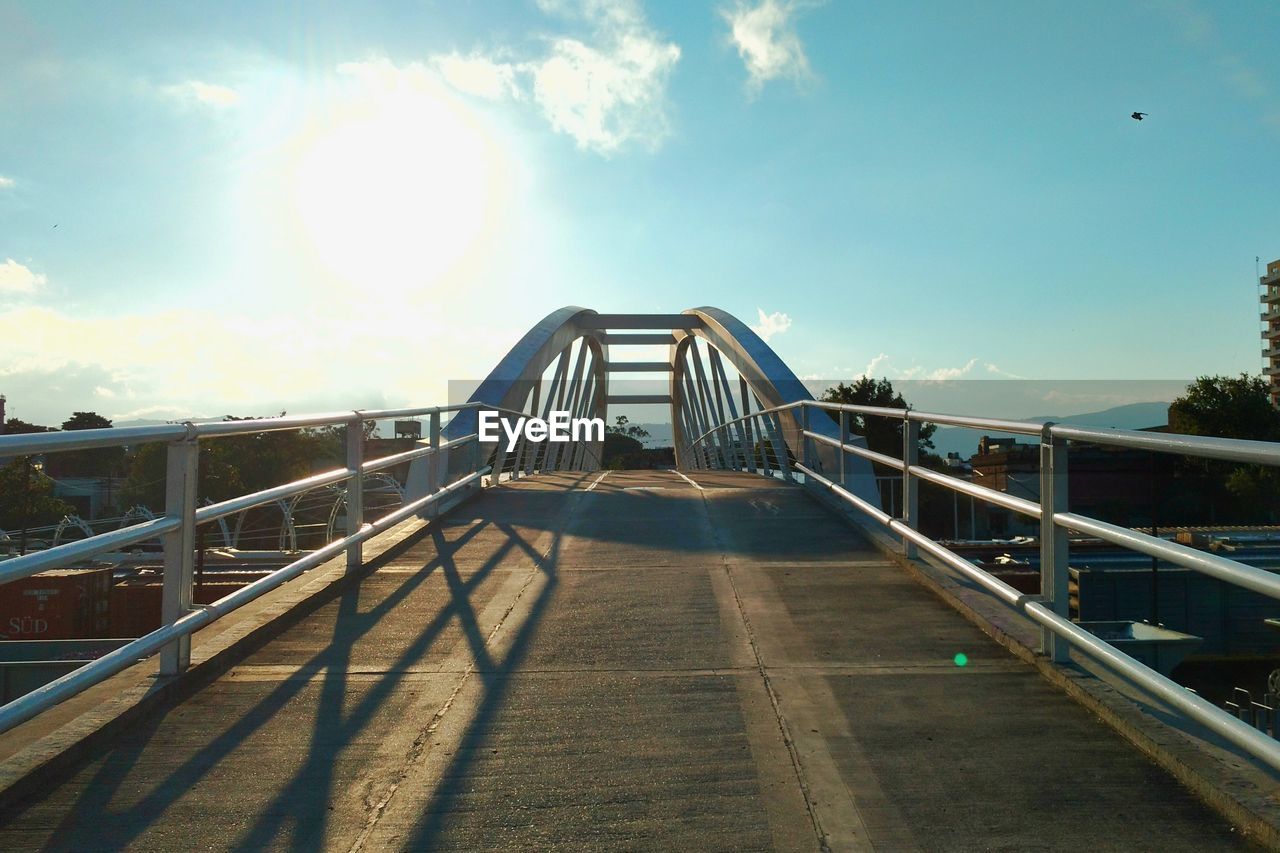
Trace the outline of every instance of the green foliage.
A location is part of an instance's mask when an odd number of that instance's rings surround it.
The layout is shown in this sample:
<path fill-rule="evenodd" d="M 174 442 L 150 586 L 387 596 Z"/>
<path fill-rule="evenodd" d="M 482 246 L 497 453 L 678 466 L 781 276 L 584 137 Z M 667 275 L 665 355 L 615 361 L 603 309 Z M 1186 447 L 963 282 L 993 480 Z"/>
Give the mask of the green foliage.
<path fill-rule="evenodd" d="M 900 393 L 895 392 L 888 378 L 875 379 L 862 377 L 848 385 L 841 383 L 825 391 L 820 400 L 826 402 L 894 408 L 910 408 Z M 900 420 L 876 416 L 856 416 L 850 415 L 850 432 L 866 437 L 868 448 L 876 452 L 902 458 L 902 424 Z M 919 432 L 919 447 L 923 452 L 934 448 L 931 438 L 936 429 L 936 424 L 921 425 Z"/>
<path fill-rule="evenodd" d="M 1238 439 L 1280 441 L 1280 412 L 1270 404 L 1267 382 L 1261 377 L 1241 373 L 1238 377 L 1202 376 L 1189 385 L 1185 394 L 1174 401 L 1169 408 L 1170 428 L 1177 433 Z M 1176 477 L 1204 499 L 1207 518 L 1200 519 L 1209 523 L 1274 521 L 1280 514 L 1280 471 L 1271 467 L 1189 458 L 1179 459 Z"/>
<path fill-rule="evenodd" d="M 22 420 L 18 418 L 11 417 L 5 420 L 5 434 L 29 434 L 56 431 L 55 428 L 33 424 Z"/>
<path fill-rule="evenodd" d="M 77 412 L 73 413 L 72 417 L 62 423 L 62 430 L 78 430 L 108 428 L 112 427 L 112 421 L 94 412 Z"/>
<path fill-rule="evenodd" d="M 49 455 L 47 465 L 52 475 L 59 477 L 98 477 L 119 476 L 123 473 L 125 465 L 125 447 L 104 447 Z M 70 418 L 63 422 L 62 429 L 68 431 L 111 428 L 112 421 L 94 412 L 74 412 Z"/>
<path fill-rule="evenodd" d="M 54 482 L 31 464 L 29 457 L 18 457 L 0 469 L 0 527 L 11 535 L 24 527 L 31 528 L 55 524 L 64 516 L 74 511 L 71 505 L 52 496 Z"/>
<path fill-rule="evenodd" d="M 1239 377 L 1217 376 L 1201 376 L 1188 386 L 1186 394 L 1173 402 L 1169 409 L 1169 423 L 1173 431 L 1186 434 L 1269 441 L 1280 441 L 1280 412 L 1270 404 L 1267 384 L 1264 378 L 1241 373 Z"/>
<path fill-rule="evenodd" d="M 643 451 L 643 446 L 639 440 L 626 434 L 622 431 L 611 428 L 606 430 L 602 451 L 605 468 L 616 470 L 632 467 L 629 462 Z M 619 416 L 619 420 L 626 421 L 625 416 Z"/>
<path fill-rule="evenodd" d="M 624 415 L 619 415 L 615 418 L 616 422 L 614 426 L 606 426 L 606 434 L 624 436 L 637 440 L 647 438 L 651 435 L 648 431 L 637 425 L 629 425 L 629 418 Z"/>
<path fill-rule="evenodd" d="M 327 427 L 318 429 L 291 430 L 207 439 L 200 444 L 198 497 L 202 501 L 206 498 L 216 502 L 279 485 L 342 465 L 345 455 L 343 427 Z M 158 442 L 140 446 L 133 459 L 123 492 L 127 504 L 140 503 L 159 513 L 163 510 L 167 446 Z M 241 420 L 229 415 L 225 420 Z"/>

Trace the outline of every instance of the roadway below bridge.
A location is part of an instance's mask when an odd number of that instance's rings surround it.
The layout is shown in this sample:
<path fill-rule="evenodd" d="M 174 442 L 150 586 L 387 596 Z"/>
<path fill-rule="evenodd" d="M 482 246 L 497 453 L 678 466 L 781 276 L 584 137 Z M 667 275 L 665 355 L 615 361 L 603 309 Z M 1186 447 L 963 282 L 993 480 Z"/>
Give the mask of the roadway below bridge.
<path fill-rule="evenodd" d="M 531 477 L 490 490 L 422 529 L 395 556 L 340 584 L 215 681 L 148 717 L 0 820 L 4 849 L 311 850 L 545 848 L 1000 850 L 1063 849 L 1222 850 L 1244 845 L 1226 822 L 1108 728 L 888 561 L 855 530 L 795 486 L 745 473 L 614 472 Z"/>

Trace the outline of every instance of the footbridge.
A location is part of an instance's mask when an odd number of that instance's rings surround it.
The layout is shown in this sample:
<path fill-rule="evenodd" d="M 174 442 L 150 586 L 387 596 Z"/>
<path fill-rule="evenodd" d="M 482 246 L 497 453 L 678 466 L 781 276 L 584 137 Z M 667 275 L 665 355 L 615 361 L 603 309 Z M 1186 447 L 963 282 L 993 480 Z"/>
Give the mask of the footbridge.
<path fill-rule="evenodd" d="M 1066 473 L 1073 443 L 1084 442 L 1270 465 L 1280 464 L 1275 445 L 820 403 L 757 335 L 727 312 L 705 307 L 674 315 L 616 315 L 566 307 L 533 326 L 466 401 L 442 406 L 0 437 L 0 458 L 114 446 L 166 445 L 166 506 L 131 526 L 0 561 L 0 583 L 163 541 L 161 626 L 0 707 L 0 836 L 8 849 L 397 849 L 582 848 L 852 850 L 1229 849 L 1279 845 L 1280 748 L 1270 705 L 1224 711 L 1071 620 L 1068 579 L 1072 542 L 1086 536 L 1155 557 L 1276 599 L 1280 582 L 1267 571 L 1072 512 Z M 210 604 L 193 602 L 199 530 L 263 504 L 328 488 L 342 507 L 331 540 Z M 1017 591 L 920 531 L 920 489 L 949 489 L 1040 521 L 1040 589 Z M 345 465 L 215 504 L 201 499 L 200 447 L 232 436 L 331 427 L 345 429 Z M 676 464 L 672 470 L 607 471 L 600 439 L 481 441 L 485 412 L 509 424 L 562 411 L 584 419 L 639 405 L 664 406 L 673 424 Z M 927 422 L 1036 437 L 1041 447 L 1040 501 L 1025 500 L 920 465 L 917 436 Z M 372 458 L 363 439 L 369 422 L 422 418 L 427 436 L 411 449 Z M 365 508 L 368 483 L 405 466 L 402 503 L 376 517 Z M 868 417 L 900 424 L 902 453 L 873 452 L 857 434 Z M 617 374 L 662 375 L 666 393 L 615 393 Z M 875 469 L 894 472 L 902 500 L 882 500 Z M 621 358 L 639 346 L 667 357 Z"/>

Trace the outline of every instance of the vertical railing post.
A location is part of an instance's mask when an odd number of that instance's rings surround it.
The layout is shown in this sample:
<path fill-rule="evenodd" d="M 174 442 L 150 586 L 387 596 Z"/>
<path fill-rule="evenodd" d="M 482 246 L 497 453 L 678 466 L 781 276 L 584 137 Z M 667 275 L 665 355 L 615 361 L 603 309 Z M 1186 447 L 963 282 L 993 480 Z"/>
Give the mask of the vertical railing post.
<path fill-rule="evenodd" d="M 764 416 L 756 415 L 756 418 L 759 422 L 757 432 L 759 436 L 760 455 L 763 471 L 763 475 L 767 477 L 772 477 L 772 470 L 768 456 L 770 443 L 766 438 L 766 426 L 764 422 Z"/>
<path fill-rule="evenodd" d="M 192 610 L 196 511 L 199 451 L 197 438 L 192 437 L 170 444 L 167 451 L 165 509 L 165 516 L 181 520 L 179 526 L 163 536 L 164 560 L 164 574 L 161 621 L 163 625 L 170 625 Z M 160 674 L 164 676 L 176 675 L 186 670 L 190 662 L 190 635 L 184 635 L 161 648 Z"/>
<path fill-rule="evenodd" d="M 800 460 L 804 465 L 812 470 L 816 470 L 810 440 L 808 433 L 810 429 L 810 410 L 808 405 L 802 400 L 800 407 L 801 432 L 800 437 Z"/>
<path fill-rule="evenodd" d="M 429 422 L 429 439 L 432 452 L 429 456 L 428 473 L 428 493 L 434 493 L 442 487 L 442 466 L 443 462 L 440 455 L 441 435 L 441 415 L 438 410 L 430 413 Z"/>
<path fill-rule="evenodd" d="M 918 464 L 918 451 L 919 423 L 911 419 L 908 411 L 904 416 L 902 432 L 903 436 L 902 509 L 904 525 L 918 531 L 919 523 L 918 490 L 919 482 L 909 469 Z M 903 544 L 903 554 L 909 558 L 914 558 L 917 553 L 916 545 L 904 537 Z"/>
<path fill-rule="evenodd" d="M 840 474 L 839 481 L 842 487 L 847 488 L 846 475 L 846 445 L 850 443 L 850 423 L 849 412 L 845 410 L 841 410 L 839 414 L 839 437 L 840 443 L 839 456 Z"/>
<path fill-rule="evenodd" d="M 1041 433 L 1040 458 L 1040 556 L 1041 594 L 1044 604 L 1064 619 L 1069 617 L 1069 541 L 1066 530 L 1059 528 L 1055 521 L 1055 514 L 1068 512 L 1068 472 L 1067 441 L 1053 436 L 1053 423 L 1045 423 Z M 1069 661 L 1069 644 L 1047 628 L 1042 628 L 1041 651 L 1053 661 L 1064 662 Z"/>
<path fill-rule="evenodd" d="M 354 418 L 346 424 L 346 466 L 349 473 L 346 490 L 346 533 L 349 537 L 359 532 L 364 522 L 363 483 L 364 439 L 363 420 L 357 412 Z M 347 547 L 347 567 L 349 571 L 358 569 L 362 564 L 362 542 L 356 542 Z"/>

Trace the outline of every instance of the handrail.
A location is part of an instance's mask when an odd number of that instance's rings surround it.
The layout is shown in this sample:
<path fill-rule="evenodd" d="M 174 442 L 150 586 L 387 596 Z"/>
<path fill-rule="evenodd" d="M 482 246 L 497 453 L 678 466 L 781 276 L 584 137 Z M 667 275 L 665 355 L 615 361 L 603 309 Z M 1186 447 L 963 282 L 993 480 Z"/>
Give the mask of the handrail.
<path fill-rule="evenodd" d="M 974 417 L 892 408 L 804 400 L 745 414 L 708 429 L 687 445 L 691 450 L 717 434 L 727 435 L 730 427 L 798 407 L 841 413 L 841 436 L 850 435 L 844 413 L 890 418 L 912 428 L 904 429 L 903 458 L 896 458 L 809 430 L 807 413 L 800 417 L 798 458 L 790 464 L 810 483 L 824 488 L 900 537 L 905 554 L 916 548 L 960 573 L 1041 627 L 1043 651 L 1054 661 L 1066 661 L 1068 649 L 1078 649 L 1275 769 L 1280 769 L 1280 743 L 1141 663 L 1069 620 L 1067 593 L 1067 539 L 1057 531 L 1076 531 L 1186 568 L 1272 598 L 1280 599 L 1280 575 L 1138 531 L 1067 511 L 1067 464 L 1069 441 L 1280 467 L 1280 443 Z M 920 479 L 1041 521 L 1041 595 L 1032 597 L 1018 591 L 917 530 L 914 491 Z M 924 467 L 914 461 L 917 423 L 942 424 L 1037 436 L 1040 440 L 1040 500 L 1028 500 Z M 819 444 L 856 455 L 900 472 L 903 484 L 903 516 L 897 519 L 845 487 L 846 472 L 841 460 L 838 479 L 824 476 L 810 457 L 810 447 Z M 702 454 L 708 467 L 718 454 Z M 720 448 L 729 447 L 732 458 L 732 442 L 720 439 Z M 757 432 L 763 441 L 767 431 L 762 426 Z"/>
<path fill-rule="evenodd" d="M 252 419 L 191 421 L 151 426 L 123 427 L 0 435 L 0 458 L 25 455 L 179 440 L 298 429 L 321 426 L 344 425 L 354 420 L 384 420 L 397 417 L 408 417 L 450 413 L 484 406 L 480 403 L 470 402 L 456 405 L 382 410 L 355 410 Z"/>
<path fill-rule="evenodd" d="M 178 440 L 190 437 L 192 433 L 190 424 L 166 424 L 154 426 L 122 427 L 38 433 L 28 433 L 0 435 L 0 458 L 36 454 Z"/>
<path fill-rule="evenodd" d="M 472 433 L 468 435 L 446 441 L 442 441 L 439 446 L 429 446 L 364 461 L 361 468 L 365 472 L 375 472 L 394 466 L 403 462 L 425 457 L 437 452 L 462 445 L 470 441 L 478 440 L 478 434 Z"/>
<path fill-rule="evenodd" d="M 1280 770 L 1280 743 L 1215 706 L 1085 630 L 1032 597 L 1022 593 L 900 521 L 878 512 L 880 522 L 993 594 L 1005 604 L 1019 611 L 1119 674 L 1144 687 L 1157 697 L 1274 768 Z M 865 503 L 823 476 L 801 464 L 796 468 L 856 506 L 866 511 Z"/>
<path fill-rule="evenodd" d="M 0 731 L 4 731 L 154 653 L 161 652 L 161 675 L 176 675 L 189 665 L 191 633 L 294 577 L 346 552 L 348 565 L 360 565 L 363 541 L 467 488 L 484 486 L 483 476 L 491 474 L 489 485 L 498 485 L 506 457 L 511 456 L 513 477 L 529 470 L 537 454 L 528 454 L 524 435 L 513 453 L 501 448 L 490 463 L 488 452 L 464 454 L 461 468 L 436 464 L 430 467 L 426 492 L 371 522 L 365 522 L 362 483 L 368 473 L 480 443 L 476 432 L 442 441 L 441 415 L 485 407 L 509 417 L 529 417 L 528 413 L 472 402 L 447 406 L 334 412 L 232 421 L 217 421 L 0 436 L 0 457 L 17 456 L 164 441 L 168 443 L 165 516 L 0 562 L 0 584 L 162 536 L 165 564 L 163 592 L 162 627 L 0 708 Z M 255 507 L 346 482 L 347 533 L 211 605 L 195 606 L 191 600 L 196 527 Z M 336 425 L 346 428 L 346 465 L 202 507 L 195 506 L 199 448 L 201 440 Z M 362 424 L 368 420 L 429 415 L 430 435 L 417 448 L 365 460 Z M 600 459 L 584 441 L 563 458 L 599 467 Z"/>
<path fill-rule="evenodd" d="M 181 524 L 177 518 L 163 517 L 43 550 L 16 557 L 0 562 L 0 584 L 26 577 L 48 569 L 60 567 L 92 557 L 98 554 L 116 550 L 171 532 Z"/>
<path fill-rule="evenodd" d="M 0 707 L 0 732 L 6 731 L 170 645 L 303 573 L 341 555 L 347 549 L 370 538 L 479 479 L 483 473 L 477 471 L 425 497 L 403 506 L 352 534 L 335 541 L 240 589 L 209 605 L 200 606 L 171 623 L 149 633 Z"/>

